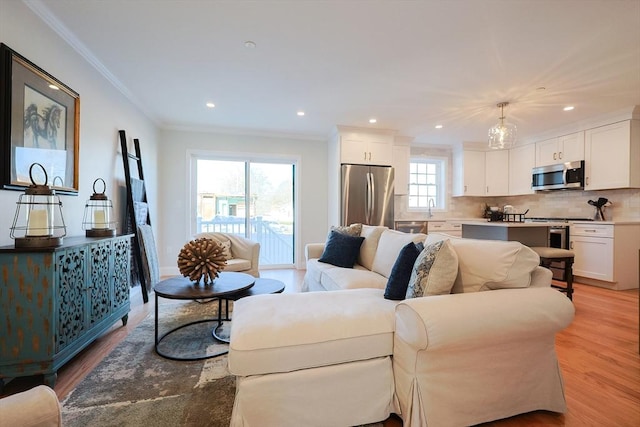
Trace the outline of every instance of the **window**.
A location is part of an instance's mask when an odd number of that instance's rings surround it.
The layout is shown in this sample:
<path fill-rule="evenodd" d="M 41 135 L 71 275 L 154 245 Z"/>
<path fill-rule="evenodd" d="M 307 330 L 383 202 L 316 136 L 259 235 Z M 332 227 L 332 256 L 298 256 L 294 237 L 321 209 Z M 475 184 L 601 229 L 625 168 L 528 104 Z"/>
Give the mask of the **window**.
<path fill-rule="evenodd" d="M 259 266 L 288 266 L 294 263 L 294 187 L 295 163 L 285 160 L 264 158 L 264 161 L 243 159 L 230 159 L 202 154 L 194 154 L 191 159 L 191 167 L 195 185 L 191 186 L 191 234 L 210 231 L 232 233 L 261 243 Z"/>
<path fill-rule="evenodd" d="M 418 210 L 426 210 L 430 207 L 437 210 L 441 210 L 445 209 L 445 159 L 431 158 L 412 158 L 410 162 L 409 175 L 409 189 L 408 208 Z"/>

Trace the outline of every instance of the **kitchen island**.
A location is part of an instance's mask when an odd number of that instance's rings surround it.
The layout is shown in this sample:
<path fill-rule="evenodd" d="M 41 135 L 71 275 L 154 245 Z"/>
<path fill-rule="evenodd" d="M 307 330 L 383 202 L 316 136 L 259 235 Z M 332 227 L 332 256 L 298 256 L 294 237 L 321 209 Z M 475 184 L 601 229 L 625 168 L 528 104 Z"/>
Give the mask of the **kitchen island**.
<path fill-rule="evenodd" d="M 538 246 L 549 247 L 549 232 L 551 227 L 565 226 L 569 225 L 564 222 L 528 222 L 476 221 L 464 221 L 462 224 L 462 237 L 467 238 L 495 240 L 518 241 L 527 246 Z"/>

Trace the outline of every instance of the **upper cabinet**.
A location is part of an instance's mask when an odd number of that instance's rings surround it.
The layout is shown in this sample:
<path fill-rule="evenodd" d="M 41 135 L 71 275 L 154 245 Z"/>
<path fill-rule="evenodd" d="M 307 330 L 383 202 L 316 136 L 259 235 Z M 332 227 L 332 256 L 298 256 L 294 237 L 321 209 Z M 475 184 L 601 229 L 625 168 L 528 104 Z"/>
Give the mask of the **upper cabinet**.
<path fill-rule="evenodd" d="M 340 159 L 341 163 L 355 164 L 376 165 L 392 166 L 393 144 L 393 136 L 389 135 L 367 134 L 363 133 L 357 134 L 350 133 L 340 136 Z"/>
<path fill-rule="evenodd" d="M 535 166 L 544 166 L 573 161 L 584 160 L 585 152 L 584 143 L 585 145 L 585 133 L 581 131 L 571 134 L 542 141 L 535 144 Z"/>
<path fill-rule="evenodd" d="M 392 145 L 392 154 L 393 166 L 395 171 L 394 175 L 395 185 L 395 195 L 405 195 L 409 193 L 409 175 L 410 153 L 410 145 Z"/>
<path fill-rule="evenodd" d="M 468 150 L 464 150 L 454 154 L 454 175 L 453 196 L 485 196 L 485 152 L 481 151 Z"/>
<path fill-rule="evenodd" d="M 485 153 L 485 195 L 490 196 L 502 196 L 509 195 L 509 150 L 493 150 Z"/>
<path fill-rule="evenodd" d="M 509 195 L 518 195 L 533 194 L 532 183 L 532 170 L 535 166 L 536 151 L 537 147 L 533 143 L 528 145 L 516 146 L 509 151 Z"/>
<path fill-rule="evenodd" d="M 585 133 L 585 190 L 596 190 L 622 188 L 640 188 L 640 120 L 627 120 L 624 121 L 588 130 Z"/>

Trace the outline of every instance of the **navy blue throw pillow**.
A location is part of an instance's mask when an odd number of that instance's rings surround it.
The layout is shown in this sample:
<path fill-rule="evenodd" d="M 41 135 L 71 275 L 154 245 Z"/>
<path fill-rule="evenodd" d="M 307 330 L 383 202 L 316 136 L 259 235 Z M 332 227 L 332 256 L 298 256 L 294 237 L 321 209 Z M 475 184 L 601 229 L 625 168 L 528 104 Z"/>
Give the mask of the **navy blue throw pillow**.
<path fill-rule="evenodd" d="M 331 264 L 339 267 L 352 268 L 358 258 L 361 245 L 364 240 L 364 237 L 357 237 L 348 235 L 332 230 L 326 243 L 322 255 L 318 261 L 321 262 Z"/>
<path fill-rule="evenodd" d="M 401 250 L 393 266 L 385 289 L 384 298 L 392 300 L 404 300 L 406 296 L 408 286 L 411 276 L 414 264 L 420 253 L 419 247 L 412 242 L 404 246 Z"/>

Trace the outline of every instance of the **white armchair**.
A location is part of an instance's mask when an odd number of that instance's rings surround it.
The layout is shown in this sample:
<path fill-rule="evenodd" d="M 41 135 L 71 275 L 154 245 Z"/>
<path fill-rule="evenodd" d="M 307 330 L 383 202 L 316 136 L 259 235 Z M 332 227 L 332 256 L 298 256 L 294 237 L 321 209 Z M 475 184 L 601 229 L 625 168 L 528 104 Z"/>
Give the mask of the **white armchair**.
<path fill-rule="evenodd" d="M 229 242 L 230 246 L 230 252 L 231 258 L 227 260 L 227 265 L 223 271 L 240 272 L 246 273 L 260 278 L 259 269 L 259 264 L 260 244 L 237 235 L 228 233 L 216 232 L 204 232 L 195 235 L 194 238 L 211 238 L 223 243 Z"/>

